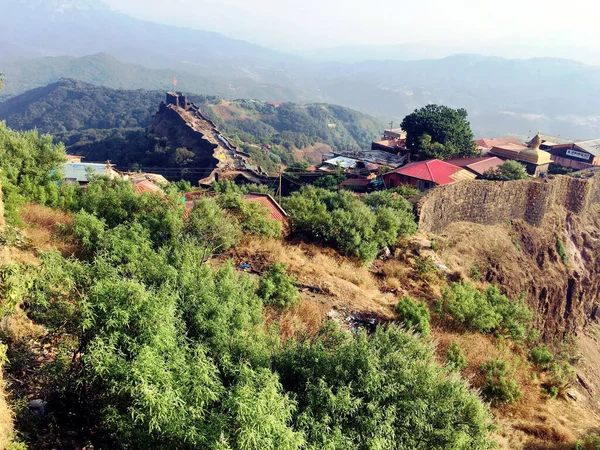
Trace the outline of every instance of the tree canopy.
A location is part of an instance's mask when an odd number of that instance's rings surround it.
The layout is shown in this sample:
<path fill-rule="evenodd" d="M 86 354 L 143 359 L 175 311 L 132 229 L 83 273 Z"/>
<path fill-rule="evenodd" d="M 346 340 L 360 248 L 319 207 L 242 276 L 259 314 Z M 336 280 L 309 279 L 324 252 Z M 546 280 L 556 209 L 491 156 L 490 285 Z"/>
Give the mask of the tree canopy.
<path fill-rule="evenodd" d="M 431 104 L 417 110 L 405 117 L 401 124 L 402 129 L 408 134 L 406 144 L 408 149 L 430 158 L 446 159 L 459 156 L 473 156 L 477 154 L 473 135 L 467 117 L 467 111 L 463 109 L 454 109 L 441 105 Z"/>
<path fill-rule="evenodd" d="M 511 160 L 507 160 L 502 164 L 495 169 L 490 169 L 484 173 L 484 178 L 490 180 L 505 181 L 526 179 L 528 176 L 527 172 L 524 166 L 520 163 L 516 161 Z"/>

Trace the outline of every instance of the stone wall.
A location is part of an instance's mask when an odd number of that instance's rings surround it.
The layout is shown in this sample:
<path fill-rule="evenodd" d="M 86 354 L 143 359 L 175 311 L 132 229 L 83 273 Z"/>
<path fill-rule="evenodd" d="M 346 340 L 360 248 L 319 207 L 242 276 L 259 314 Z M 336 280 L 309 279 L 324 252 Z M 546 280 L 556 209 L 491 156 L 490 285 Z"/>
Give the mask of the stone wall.
<path fill-rule="evenodd" d="M 471 181 L 461 182 L 435 188 L 426 193 L 417 205 L 420 229 L 427 232 L 440 233 L 452 222 L 470 222 L 491 225 L 518 219 L 522 219 L 534 226 L 540 226 L 545 216 L 554 205 L 561 206 L 574 213 L 581 213 L 592 203 L 600 203 L 600 172 L 585 178 L 577 178 L 565 176 L 552 176 L 544 180 L 530 180 L 503 182 L 485 181 Z"/>

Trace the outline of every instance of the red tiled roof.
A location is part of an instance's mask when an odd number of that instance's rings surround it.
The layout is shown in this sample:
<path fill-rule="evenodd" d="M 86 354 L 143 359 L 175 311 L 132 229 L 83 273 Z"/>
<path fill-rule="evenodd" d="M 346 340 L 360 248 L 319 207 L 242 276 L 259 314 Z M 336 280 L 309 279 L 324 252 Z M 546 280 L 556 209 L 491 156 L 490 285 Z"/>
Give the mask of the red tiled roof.
<path fill-rule="evenodd" d="M 504 145 L 508 144 L 512 144 L 523 145 L 523 143 L 516 138 L 512 137 L 505 137 L 501 138 L 487 138 L 479 139 L 475 141 L 478 146 L 486 148 L 490 148 Z"/>
<path fill-rule="evenodd" d="M 437 159 L 411 163 L 405 166 L 390 172 L 387 175 L 391 173 L 395 173 L 409 177 L 433 182 L 440 185 L 452 183 L 456 181 L 452 176 L 464 169 L 462 168 Z"/>
<path fill-rule="evenodd" d="M 275 200 L 270 195 L 266 194 L 248 194 L 243 197 L 245 201 L 262 204 L 269 212 L 271 219 L 281 221 L 287 221 L 287 214 Z"/>
<path fill-rule="evenodd" d="M 491 156 L 486 157 L 464 158 L 458 158 L 444 161 L 444 162 L 468 169 L 475 173 L 479 175 L 483 175 L 487 171 L 495 168 L 501 165 L 504 161 L 499 158 Z"/>
<path fill-rule="evenodd" d="M 147 193 L 161 193 L 162 189 L 149 180 L 143 180 L 145 181 L 138 182 L 134 184 L 134 186 L 138 194 Z"/>

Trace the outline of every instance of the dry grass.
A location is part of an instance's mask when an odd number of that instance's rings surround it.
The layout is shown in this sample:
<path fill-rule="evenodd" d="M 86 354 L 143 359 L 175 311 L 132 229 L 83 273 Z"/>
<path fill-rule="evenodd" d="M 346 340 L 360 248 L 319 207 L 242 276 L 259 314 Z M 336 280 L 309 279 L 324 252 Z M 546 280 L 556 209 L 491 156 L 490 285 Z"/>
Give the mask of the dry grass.
<path fill-rule="evenodd" d="M 249 238 L 239 246 L 235 250 L 230 256 L 237 262 L 249 262 L 254 269 L 260 270 L 277 260 L 287 265 L 289 270 L 301 284 L 316 286 L 329 296 L 331 305 L 336 305 L 360 311 L 371 311 L 386 319 L 394 316 L 393 307 L 397 301 L 393 294 L 385 294 L 380 291 L 378 281 L 369 269 L 349 259 L 339 256 L 334 250 L 322 248 L 314 245 L 302 243 L 297 245 L 284 243 L 278 240 L 269 240 L 257 238 Z"/>
<path fill-rule="evenodd" d="M 14 416 L 13 412 L 10 407 L 7 400 L 7 396 L 5 392 L 5 383 L 3 377 L 0 376 L 0 449 L 7 449 L 11 442 L 11 438 L 14 432 L 13 424 Z"/>
<path fill-rule="evenodd" d="M 35 204 L 27 204 L 21 208 L 21 217 L 27 226 L 23 230 L 26 237 L 30 242 L 32 246 L 43 251 L 57 250 L 66 257 L 76 253 L 78 249 L 75 239 L 70 233 L 73 222 L 73 216 L 62 211 Z M 67 231 L 67 235 L 62 235 L 59 229 L 61 223 Z"/>

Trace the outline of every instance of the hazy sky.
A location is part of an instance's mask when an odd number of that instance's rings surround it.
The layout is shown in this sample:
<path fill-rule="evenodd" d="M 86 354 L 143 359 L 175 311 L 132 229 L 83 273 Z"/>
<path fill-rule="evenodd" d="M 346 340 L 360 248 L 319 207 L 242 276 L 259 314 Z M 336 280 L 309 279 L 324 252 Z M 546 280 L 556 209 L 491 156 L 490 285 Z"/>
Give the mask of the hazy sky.
<path fill-rule="evenodd" d="M 600 2 L 596 0 L 418 0 L 405 1 L 393 0 L 129 0 L 106 0 L 114 9 L 145 19 L 218 32 L 274 48 L 285 50 L 303 50 L 344 45 L 376 45 L 409 43 L 450 44 L 464 43 L 481 45 L 520 44 L 537 48 L 577 46 L 580 50 L 600 53 Z"/>

